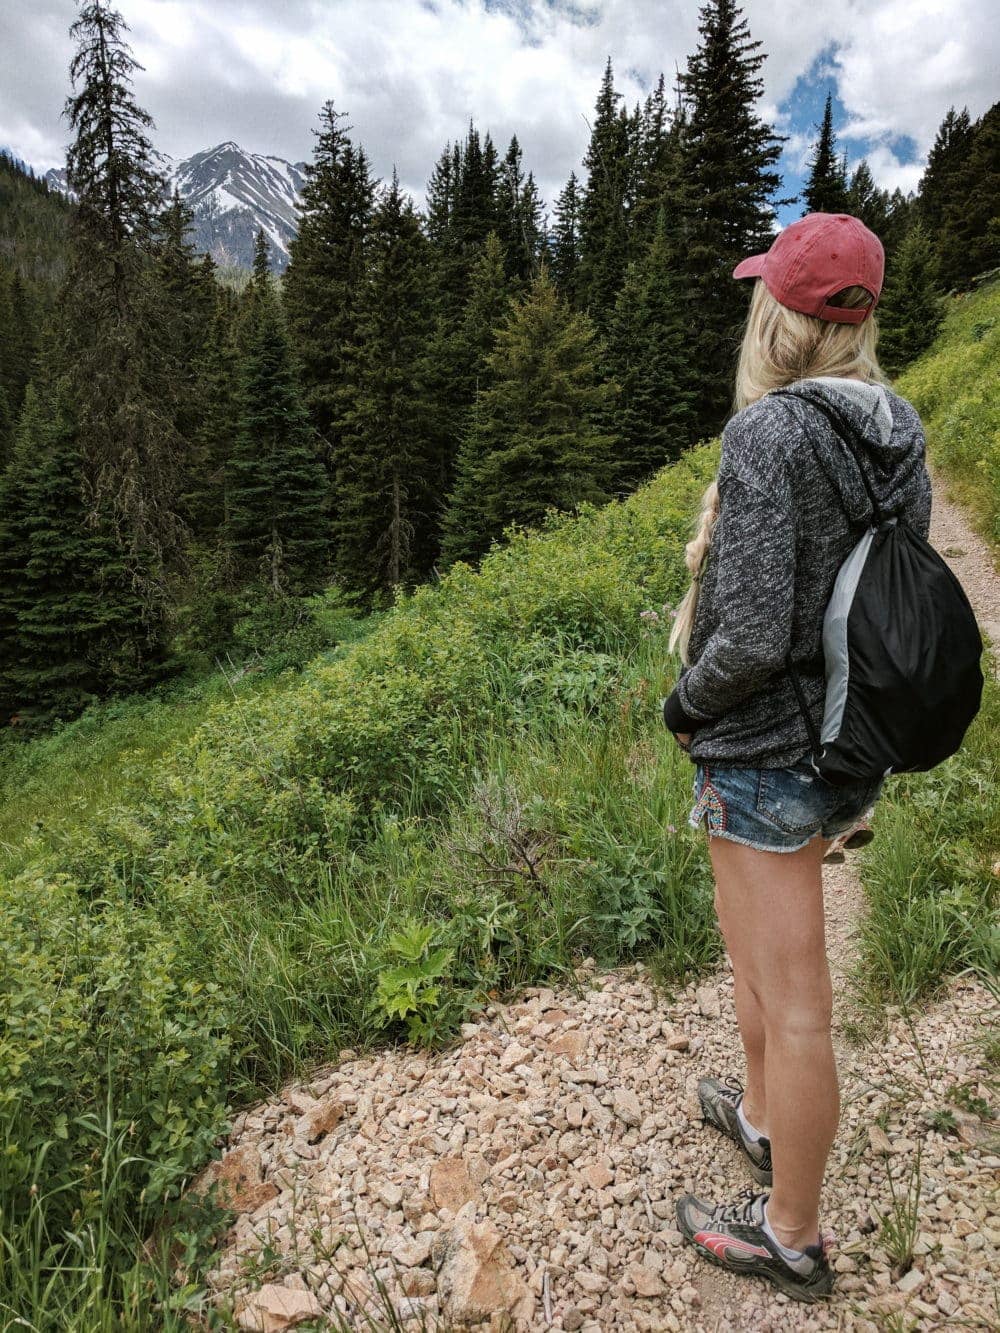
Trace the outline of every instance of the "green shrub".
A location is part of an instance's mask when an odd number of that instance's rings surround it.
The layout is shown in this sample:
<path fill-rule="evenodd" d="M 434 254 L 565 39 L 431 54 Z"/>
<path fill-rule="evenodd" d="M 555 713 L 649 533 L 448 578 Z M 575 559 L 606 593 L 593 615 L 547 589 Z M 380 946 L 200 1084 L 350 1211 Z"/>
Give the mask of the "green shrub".
<path fill-rule="evenodd" d="M 942 332 L 934 346 L 899 378 L 895 388 L 914 403 L 927 428 L 928 450 L 932 462 L 940 467 L 986 538 L 1000 548 L 1000 392 L 1000 282 L 994 281 L 974 293 L 951 298 Z"/>
<path fill-rule="evenodd" d="M 684 825 L 691 766 L 662 728 L 653 703 L 674 673 L 662 639 L 650 639 L 639 612 L 679 596 L 688 581 L 683 556 L 702 491 L 715 470 L 717 445 L 695 451 L 626 502 L 551 518 L 538 534 L 513 530 L 477 571 L 456 564 L 439 583 L 405 595 L 362 630 L 334 593 L 311 604 L 309 625 L 278 605 L 251 607 L 239 631 L 247 652 L 286 652 L 292 666 L 318 643 L 342 645 L 260 688 L 243 672 L 186 693 L 177 683 L 156 701 L 124 703 L 117 723 L 108 705 L 25 753 L 9 792 L 20 813 L 10 824 L 0 926 L 1 1124 L 7 1154 L 0 1189 L 0 1304 L 15 1301 L 15 1275 L 45 1269 L 66 1283 L 78 1220 L 95 1217 L 109 1271 L 129 1272 L 135 1262 L 127 1238 L 145 1202 L 164 1200 L 210 1155 L 229 1105 L 335 1049 L 387 1040 L 403 1025 L 420 1041 L 443 1036 L 490 994 L 568 969 L 587 952 L 610 960 L 642 949 L 675 976 L 705 965 L 717 950 L 704 848 Z M 72 799 L 53 820 L 41 796 L 47 782 Z M 39 1215 L 50 1238 L 44 1262 L 29 1235 Z M 94 1173 L 116 1160 L 114 1202 Z"/>

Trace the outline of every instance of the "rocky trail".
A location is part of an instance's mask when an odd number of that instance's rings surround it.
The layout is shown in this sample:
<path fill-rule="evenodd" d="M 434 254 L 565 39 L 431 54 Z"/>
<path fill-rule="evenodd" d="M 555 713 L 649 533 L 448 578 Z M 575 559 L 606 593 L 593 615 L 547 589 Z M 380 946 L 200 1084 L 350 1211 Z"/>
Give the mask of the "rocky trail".
<path fill-rule="evenodd" d="M 762 1282 L 739 1279 L 701 1262 L 674 1228 L 673 1198 L 683 1190 L 728 1200 L 752 1184 L 733 1145 L 702 1124 L 694 1088 L 704 1073 L 742 1071 L 728 968 L 664 1000 L 640 966 L 603 974 L 584 963 L 573 986 L 529 989 L 516 1003 L 491 1006 L 450 1050 L 427 1056 L 405 1048 L 363 1057 L 344 1051 L 336 1064 L 236 1118 L 225 1156 L 207 1175 L 223 1178 L 239 1217 L 219 1250 L 208 1282 L 222 1307 L 232 1302 L 241 1329 L 387 1327 L 386 1300 L 395 1308 L 397 1327 L 643 1331 L 1000 1328 L 1000 1154 L 996 1123 L 982 1120 L 983 1102 L 996 1102 L 996 1071 L 984 1067 L 983 1038 L 996 1027 L 996 1005 L 982 985 L 961 978 L 916 1016 L 890 1015 L 888 1029 L 867 1038 L 853 1025 L 848 975 L 863 893 L 850 854 L 843 864 L 826 866 L 828 940 L 837 991 L 836 1035 L 844 1108 L 827 1178 L 823 1226 L 835 1233 L 836 1294 L 824 1306 L 797 1305 Z M 1000 640 L 1000 581 L 987 550 L 935 478 L 931 541 L 951 562 L 991 639 Z M 882 1220 L 920 1184 L 912 1266 L 901 1272 Z M 955 1123 L 934 1130 L 928 1117 L 947 1108 Z M 965 1088 L 965 1111 L 948 1097 Z"/>

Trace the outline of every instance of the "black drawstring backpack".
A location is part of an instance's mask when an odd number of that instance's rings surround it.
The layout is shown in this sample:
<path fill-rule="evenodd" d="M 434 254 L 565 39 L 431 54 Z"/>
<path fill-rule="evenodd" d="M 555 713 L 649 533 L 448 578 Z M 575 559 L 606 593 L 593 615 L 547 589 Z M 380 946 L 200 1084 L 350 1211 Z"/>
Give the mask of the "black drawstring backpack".
<path fill-rule="evenodd" d="M 827 689 L 823 722 L 819 735 L 807 707 L 797 672 L 788 653 L 786 663 L 809 734 L 814 771 L 833 785 L 846 786 L 901 772 L 929 770 L 956 752 L 981 703 L 983 677 L 980 665 L 983 643 L 973 609 L 957 577 L 941 556 L 901 516 L 884 513 L 858 460 L 851 431 L 833 407 L 775 389 L 770 396 L 794 397 L 822 411 L 857 462 L 874 511 L 866 530 L 840 568 L 822 625 Z"/>

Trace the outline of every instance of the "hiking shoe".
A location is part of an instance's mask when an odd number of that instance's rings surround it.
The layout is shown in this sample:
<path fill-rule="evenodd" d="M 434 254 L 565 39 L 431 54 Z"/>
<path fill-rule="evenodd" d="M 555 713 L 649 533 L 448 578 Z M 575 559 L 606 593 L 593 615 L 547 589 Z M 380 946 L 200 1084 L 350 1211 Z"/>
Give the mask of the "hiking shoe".
<path fill-rule="evenodd" d="M 800 1258 L 787 1259 L 763 1229 L 764 1209 L 768 1195 L 747 1190 L 743 1200 L 731 1204 L 715 1205 L 688 1194 L 680 1198 L 676 1206 L 678 1228 L 706 1259 L 732 1272 L 765 1278 L 793 1299 L 804 1302 L 815 1302 L 828 1296 L 833 1289 L 834 1277 L 826 1256 L 829 1239 L 825 1237 L 818 1245 L 807 1247 Z"/>
<path fill-rule="evenodd" d="M 846 858 L 844 851 L 844 835 L 839 835 L 836 840 L 832 843 L 830 848 L 824 856 L 823 861 L 828 864 L 839 864 L 844 862 Z"/>
<path fill-rule="evenodd" d="M 830 848 L 823 858 L 825 863 L 842 863 L 845 859 L 844 850 L 857 850 L 871 842 L 875 835 L 867 820 L 863 818 L 851 829 L 839 835 L 831 844 Z"/>
<path fill-rule="evenodd" d="M 874 839 L 874 831 L 866 821 L 862 821 L 845 837 L 842 846 L 848 850 L 856 850 L 866 845 Z"/>
<path fill-rule="evenodd" d="M 734 1079 L 727 1079 L 725 1083 L 713 1078 L 705 1078 L 699 1082 L 697 1091 L 704 1119 L 736 1142 L 746 1156 L 751 1174 L 758 1183 L 769 1186 L 773 1183 L 770 1140 L 766 1137 L 754 1142 L 745 1136 L 736 1111 L 744 1094 L 742 1085 Z"/>

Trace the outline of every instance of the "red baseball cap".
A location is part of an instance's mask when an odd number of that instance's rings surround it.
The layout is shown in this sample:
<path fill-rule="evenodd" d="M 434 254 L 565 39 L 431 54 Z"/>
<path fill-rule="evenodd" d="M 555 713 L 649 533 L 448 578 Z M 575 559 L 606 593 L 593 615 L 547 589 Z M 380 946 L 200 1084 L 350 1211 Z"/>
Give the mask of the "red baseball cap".
<path fill-rule="evenodd" d="M 744 259 L 733 271 L 733 278 L 761 277 L 772 296 L 782 305 L 821 319 L 845 323 L 861 323 L 874 311 L 883 285 L 885 260 L 883 246 L 878 237 L 856 217 L 847 214 L 815 212 L 806 215 L 780 231 L 768 252 Z M 851 285 L 861 285 L 872 293 L 874 299 L 867 306 L 851 309 L 829 304 L 830 296 Z"/>

